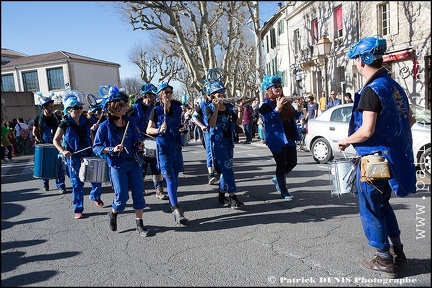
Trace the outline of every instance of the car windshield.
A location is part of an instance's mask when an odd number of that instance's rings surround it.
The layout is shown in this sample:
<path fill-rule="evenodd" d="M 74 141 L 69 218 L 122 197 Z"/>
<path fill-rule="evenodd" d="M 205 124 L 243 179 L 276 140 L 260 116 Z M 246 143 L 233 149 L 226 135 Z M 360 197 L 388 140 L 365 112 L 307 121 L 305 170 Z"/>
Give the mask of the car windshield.
<path fill-rule="evenodd" d="M 410 107 L 413 112 L 414 118 L 415 116 L 416 121 L 422 124 L 426 124 L 430 125 L 431 123 L 431 111 L 428 109 L 414 104 L 410 104 Z"/>

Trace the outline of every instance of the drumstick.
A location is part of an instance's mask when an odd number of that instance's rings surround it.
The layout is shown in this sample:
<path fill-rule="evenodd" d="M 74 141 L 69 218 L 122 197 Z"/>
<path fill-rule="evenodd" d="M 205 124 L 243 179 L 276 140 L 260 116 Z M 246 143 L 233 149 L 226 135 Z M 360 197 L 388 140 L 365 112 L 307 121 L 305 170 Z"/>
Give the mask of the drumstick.
<path fill-rule="evenodd" d="M 73 155 L 80 152 L 84 151 L 92 147 L 93 146 L 89 146 L 89 147 L 76 151 L 71 154 Z"/>
<path fill-rule="evenodd" d="M 124 140 L 127 133 L 128 128 L 130 121 L 128 121 L 126 125 L 125 131 L 122 138 L 120 145 L 122 145 L 123 147 Z M 129 154 L 128 149 L 127 151 L 126 147 L 123 148 L 126 150 L 127 154 Z M 118 156 L 120 156 L 121 151 L 119 151 Z"/>
<path fill-rule="evenodd" d="M 150 138 L 155 139 L 156 139 L 156 138 L 148 134 L 144 133 L 143 132 L 144 135 Z"/>

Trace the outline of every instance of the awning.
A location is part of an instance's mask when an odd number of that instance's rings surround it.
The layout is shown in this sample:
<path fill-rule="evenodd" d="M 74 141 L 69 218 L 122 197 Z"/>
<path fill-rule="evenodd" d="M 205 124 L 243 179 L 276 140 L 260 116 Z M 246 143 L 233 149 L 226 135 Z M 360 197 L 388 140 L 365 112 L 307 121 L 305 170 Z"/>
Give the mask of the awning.
<path fill-rule="evenodd" d="M 409 58 L 413 58 L 414 57 L 413 52 L 415 51 L 411 48 L 407 48 L 405 49 L 392 51 L 384 55 L 383 56 L 383 62 L 388 62 L 402 60 Z"/>

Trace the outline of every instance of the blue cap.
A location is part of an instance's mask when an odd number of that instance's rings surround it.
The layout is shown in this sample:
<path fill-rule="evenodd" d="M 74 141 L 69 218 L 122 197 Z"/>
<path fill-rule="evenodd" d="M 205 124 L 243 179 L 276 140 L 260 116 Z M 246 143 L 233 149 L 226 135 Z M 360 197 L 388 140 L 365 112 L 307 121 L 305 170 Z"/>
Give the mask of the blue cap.
<path fill-rule="evenodd" d="M 207 95 L 210 95 L 217 92 L 225 93 L 226 89 L 224 85 L 221 81 L 217 80 L 211 80 L 205 82 L 204 91 Z"/>
<path fill-rule="evenodd" d="M 280 74 L 275 74 L 277 75 L 265 75 L 262 82 L 261 87 L 262 91 L 268 90 L 268 89 L 277 84 L 282 84 L 282 78 Z"/>
<path fill-rule="evenodd" d="M 78 90 L 75 90 L 69 89 L 65 91 L 64 92 L 62 96 L 62 100 L 64 108 L 63 112 L 66 114 L 68 111 L 66 110 L 70 107 L 73 107 L 77 105 L 84 105 L 83 100 L 84 96 L 82 92 Z"/>
<path fill-rule="evenodd" d="M 350 59 L 354 59 L 360 57 L 363 62 L 368 65 L 373 63 L 377 59 L 381 59 L 383 54 L 385 54 L 386 50 L 386 40 L 379 35 L 372 36 L 366 37 L 362 39 L 358 42 L 352 45 L 347 53 L 347 55 Z"/>
<path fill-rule="evenodd" d="M 169 82 L 162 82 L 157 89 L 157 92 L 155 93 L 159 94 L 162 91 L 167 88 L 169 88 L 173 89 L 174 88 L 167 83 Z"/>
<path fill-rule="evenodd" d="M 155 86 L 151 83 L 147 83 L 143 85 L 142 84 L 141 95 L 144 95 L 148 93 L 153 94 L 155 94 L 156 96 L 157 90 L 156 86 Z"/>

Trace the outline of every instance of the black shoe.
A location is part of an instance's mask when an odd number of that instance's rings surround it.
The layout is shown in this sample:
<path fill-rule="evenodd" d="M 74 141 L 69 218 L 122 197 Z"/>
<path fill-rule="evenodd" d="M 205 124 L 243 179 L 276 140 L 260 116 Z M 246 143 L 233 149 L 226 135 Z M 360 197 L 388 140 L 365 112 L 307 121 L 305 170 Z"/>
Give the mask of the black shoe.
<path fill-rule="evenodd" d="M 147 237 L 149 233 L 149 231 L 145 228 L 144 228 L 143 224 L 143 220 L 141 219 L 136 219 L 136 223 L 137 227 L 136 229 L 140 236 Z"/>
<path fill-rule="evenodd" d="M 109 213 L 108 211 L 109 223 L 109 227 L 112 231 L 116 231 L 117 229 L 117 219 L 118 213 L 113 213 L 111 210 Z"/>
<path fill-rule="evenodd" d="M 218 180 L 217 177 L 215 177 L 214 173 L 210 173 L 209 175 L 208 173 L 208 184 L 210 185 L 214 185 L 217 181 Z"/>
<path fill-rule="evenodd" d="M 177 205 L 170 207 L 170 209 L 173 215 L 175 221 L 179 224 L 184 225 L 186 226 L 188 223 L 188 219 L 184 217 L 184 213 L 182 209 Z"/>
<path fill-rule="evenodd" d="M 394 258 L 394 266 L 397 268 L 403 266 L 407 261 L 406 255 L 404 254 L 403 249 L 403 245 L 399 246 L 401 247 L 393 246 L 391 246 L 389 251 L 392 255 Z"/>
<path fill-rule="evenodd" d="M 66 194 L 67 193 L 66 188 L 62 188 L 58 190 L 60 194 Z"/>
<path fill-rule="evenodd" d="M 230 200 L 226 197 L 225 196 L 225 192 L 220 192 L 219 190 L 218 195 L 218 200 L 219 204 L 224 205 L 229 204 L 230 202 Z"/>
<path fill-rule="evenodd" d="M 242 207 L 243 205 L 244 207 L 244 203 L 243 203 L 238 200 L 236 195 L 229 195 L 231 206 L 232 209 L 238 209 Z"/>
<path fill-rule="evenodd" d="M 44 185 L 43 188 L 44 191 L 49 191 L 49 185 Z"/>

